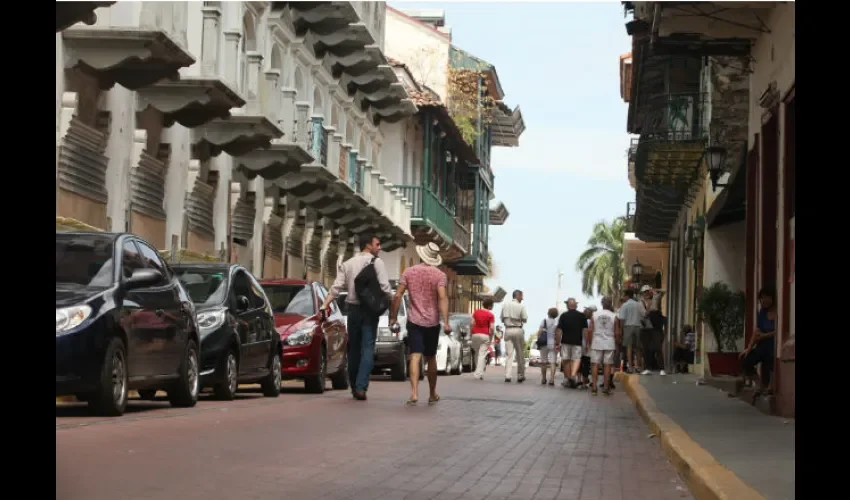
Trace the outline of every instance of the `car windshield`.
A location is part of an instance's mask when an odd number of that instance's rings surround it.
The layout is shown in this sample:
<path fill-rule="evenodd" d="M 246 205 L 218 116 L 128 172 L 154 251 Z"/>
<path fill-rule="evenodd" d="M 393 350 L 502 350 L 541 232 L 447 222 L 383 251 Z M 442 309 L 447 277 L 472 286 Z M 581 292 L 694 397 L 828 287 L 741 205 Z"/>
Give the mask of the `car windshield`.
<path fill-rule="evenodd" d="M 110 287 L 114 281 L 113 257 L 114 251 L 114 238 L 104 235 L 56 234 L 56 285 L 74 285 L 84 287 Z"/>
<path fill-rule="evenodd" d="M 274 314 L 291 314 L 305 316 L 313 316 L 316 312 L 312 289 L 310 285 L 264 285 L 263 288 L 268 298 L 273 309 Z"/>
<path fill-rule="evenodd" d="M 337 302 L 340 310 L 344 317 L 349 315 L 349 306 L 345 300 L 347 296 L 347 292 L 341 292 L 337 297 Z M 398 314 L 401 316 L 406 316 L 406 312 L 408 305 L 408 296 L 405 294 L 403 298 L 403 301 Z M 388 316 L 388 310 L 381 315 L 384 316 Z"/>
<path fill-rule="evenodd" d="M 179 266 L 174 269 L 180 282 L 184 286 L 193 302 L 197 305 L 216 305 L 223 304 L 227 296 L 228 284 L 227 274 L 220 269 L 208 269 L 180 268 Z"/>

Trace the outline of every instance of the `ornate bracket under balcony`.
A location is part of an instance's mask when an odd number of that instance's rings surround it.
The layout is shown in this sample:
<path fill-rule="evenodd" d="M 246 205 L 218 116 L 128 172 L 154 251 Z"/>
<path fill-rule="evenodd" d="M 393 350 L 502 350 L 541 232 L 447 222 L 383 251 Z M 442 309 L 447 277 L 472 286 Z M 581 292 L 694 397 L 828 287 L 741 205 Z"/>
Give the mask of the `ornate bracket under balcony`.
<path fill-rule="evenodd" d="M 267 180 L 275 180 L 291 172 L 297 172 L 302 165 L 312 162 L 313 158 L 300 146 L 296 144 L 283 144 L 275 143 L 264 149 L 255 149 L 233 159 L 234 164 L 249 180 L 253 179 L 258 175 Z"/>
<path fill-rule="evenodd" d="M 108 7 L 117 2 L 112 1 L 106 2 L 80 1 L 69 1 L 67 2 L 55 2 L 56 30 L 57 33 L 79 22 L 82 22 L 88 25 L 92 25 L 96 23 L 97 17 L 94 11 L 98 8 Z"/>
<path fill-rule="evenodd" d="M 495 206 L 491 207 L 489 211 L 489 224 L 499 226 L 504 225 L 509 215 L 509 212 L 503 202 L 498 202 Z"/>
<path fill-rule="evenodd" d="M 240 156 L 257 149 L 271 147 L 271 140 L 282 137 L 283 132 L 265 116 L 235 115 L 226 120 L 218 119 L 198 127 L 195 132 L 199 142 L 205 143 L 210 146 L 210 156 L 216 156 L 223 151 L 232 156 Z"/>
<path fill-rule="evenodd" d="M 330 65 L 331 73 L 334 78 L 340 78 L 343 73 L 353 76 L 358 76 L 367 73 L 380 65 L 386 65 L 387 61 L 380 49 L 379 45 L 365 45 L 362 51 L 357 51 L 345 56 L 333 56 Z"/>
<path fill-rule="evenodd" d="M 164 113 L 164 125 L 169 128 L 175 121 L 188 128 L 194 128 L 218 118 L 223 119 L 230 117 L 230 109 L 244 106 L 246 101 L 220 79 L 196 77 L 184 77 L 177 81 L 161 81 L 149 87 L 144 87 L 138 91 L 138 110 L 141 111 L 150 106 Z"/>
<path fill-rule="evenodd" d="M 368 29 L 364 23 L 359 22 L 348 24 L 341 29 L 325 35 L 319 33 L 309 32 L 305 38 L 305 43 L 312 48 L 314 53 L 318 59 L 322 59 L 329 53 L 338 56 L 343 56 L 350 55 L 362 50 L 366 45 L 370 45 L 375 43 Z"/>
<path fill-rule="evenodd" d="M 82 71 L 92 74 L 97 78 L 101 89 L 110 89 L 117 83 L 131 90 L 137 90 L 151 85 L 163 79 L 179 80 L 179 69 L 193 64 L 196 60 L 164 31 L 129 28 L 103 27 L 72 28 L 61 33 L 65 44 L 64 63 L 66 69 L 78 68 Z"/>
<path fill-rule="evenodd" d="M 297 36 L 302 37 L 310 31 L 326 36 L 346 28 L 350 24 L 358 21 L 359 17 L 350 2 L 284 2 L 292 8 L 293 25 Z"/>

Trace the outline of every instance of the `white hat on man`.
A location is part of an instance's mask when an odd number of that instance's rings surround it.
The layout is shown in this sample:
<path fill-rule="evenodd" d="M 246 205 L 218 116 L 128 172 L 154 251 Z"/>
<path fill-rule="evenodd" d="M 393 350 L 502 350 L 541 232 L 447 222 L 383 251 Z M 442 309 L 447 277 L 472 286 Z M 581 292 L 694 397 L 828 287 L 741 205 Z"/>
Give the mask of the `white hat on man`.
<path fill-rule="evenodd" d="M 419 245 L 416 247 L 416 251 L 423 263 L 435 267 L 439 267 L 442 263 L 439 246 L 432 242 L 430 242 L 424 245 Z"/>

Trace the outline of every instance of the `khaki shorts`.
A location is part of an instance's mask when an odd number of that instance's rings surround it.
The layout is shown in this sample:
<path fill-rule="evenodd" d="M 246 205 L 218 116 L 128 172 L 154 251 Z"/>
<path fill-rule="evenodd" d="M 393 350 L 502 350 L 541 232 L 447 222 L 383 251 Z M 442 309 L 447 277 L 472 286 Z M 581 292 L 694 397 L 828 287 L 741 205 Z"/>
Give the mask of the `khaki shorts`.
<path fill-rule="evenodd" d="M 641 326 L 624 326 L 624 332 L 623 345 L 626 347 L 641 348 L 640 342 L 640 338 Z"/>
<path fill-rule="evenodd" d="M 614 351 L 612 350 L 601 350 L 591 349 L 590 354 L 591 362 L 596 364 L 613 365 Z"/>
<path fill-rule="evenodd" d="M 580 361 L 582 354 L 582 346 L 575 345 L 561 344 L 561 357 L 562 361 Z"/>

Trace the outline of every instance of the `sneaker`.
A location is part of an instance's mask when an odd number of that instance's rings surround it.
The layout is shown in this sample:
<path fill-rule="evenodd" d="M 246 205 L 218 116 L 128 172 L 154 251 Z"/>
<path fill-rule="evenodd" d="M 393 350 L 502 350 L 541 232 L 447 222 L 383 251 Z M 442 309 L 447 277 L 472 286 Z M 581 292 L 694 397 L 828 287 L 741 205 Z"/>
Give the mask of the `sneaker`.
<path fill-rule="evenodd" d="M 609 389 L 603 389 L 602 393 L 603 393 L 604 396 L 610 396 L 611 394 L 611 390 Z"/>
<path fill-rule="evenodd" d="M 522 377 L 517 379 L 517 383 L 521 383 L 525 381 L 525 377 Z"/>
<path fill-rule="evenodd" d="M 576 388 L 578 384 L 573 379 L 569 379 L 568 384 L 569 387 L 573 389 L 575 389 Z"/>
<path fill-rule="evenodd" d="M 511 381 L 511 379 L 510 378 L 506 378 L 505 381 L 505 383 L 510 383 Z"/>
<path fill-rule="evenodd" d="M 551 381 L 547 384 L 550 386 L 554 386 L 554 381 Z"/>
<path fill-rule="evenodd" d="M 596 396 L 598 395 L 598 390 L 596 386 L 592 386 L 591 389 L 591 395 Z"/>
<path fill-rule="evenodd" d="M 643 371 L 642 370 L 641 375 L 651 375 L 652 372 L 649 370 L 647 369 Z"/>
<path fill-rule="evenodd" d="M 563 388 L 567 388 L 569 386 L 568 381 L 566 378 L 564 381 L 562 381 L 561 385 Z"/>
<path fill-rule="evenodd" d="M 548 382 L 544 379 L 542 380 L 541 381 L 541 385 L 546 385 L 547 383 Z"/>
<path fill-rule="evenodd" d="M 659 375 L 664 376 L 668 374 L 664 371 L 666 370 L 660 370 L 660 371 Z"/>

